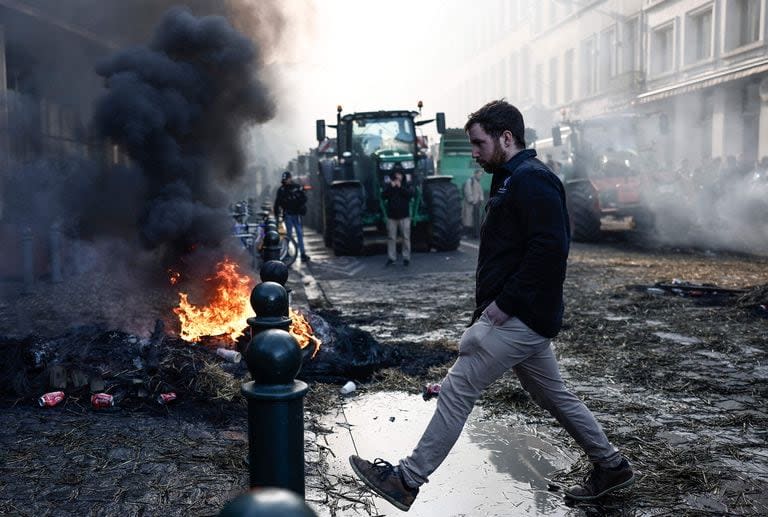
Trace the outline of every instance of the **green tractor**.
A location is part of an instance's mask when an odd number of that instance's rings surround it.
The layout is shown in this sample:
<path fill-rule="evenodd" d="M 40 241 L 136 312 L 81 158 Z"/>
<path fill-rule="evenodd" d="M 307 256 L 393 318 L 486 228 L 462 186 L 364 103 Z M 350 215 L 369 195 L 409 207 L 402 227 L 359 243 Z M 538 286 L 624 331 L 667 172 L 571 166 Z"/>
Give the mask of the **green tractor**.
<path fill-rule="evenodd" d="M 463 196 L 463 188 L 465 183 L 473 174 L 480 167 L 472 156 L 472 147 L 463 128 L 447 128 L 443 134 L 438 148 L 437 167 L 438 173 L 442 175 L 450 175 Z M 484 174 L 481 178 L 481 184 L 487 200 L 489 195 L 491 180 L 491 174 Z"/>
<path fill-rule="evenodd" d="M 438 113 L 435 119 L 416 121 L 419 113 L 412 110 L 364 112 L 343 115 L 337 107 L 337 124 L 328 126 L 336 129 L 336 155 L 319 161 L 318 173 L 312 186 L 315 201 L 319 206 L 320 229 L 323 233 L 326 246 L 331 247 L 336 255 L 359 255 L 363 253 L 367 241 L 386 236 L 386 202 L 382 196 L 384 185 L 394 170 L 401 170 L 414 188 L 415 193 L 410 202 L 411 234 L 415 247 L 446 251 L 458 249 L 461 224 L 460 218 L 461 208 L 459 192 L 449 176 L 435 176 L 431 160 L 420 146 L 416 131 L 417 127 L 437 120 L 438 133 L 445 130 L 444 114 Z M 327 141 L 325 133 L 326 125 L 324 120 L 317 120 L 317 139 L 321 144 Z"/>

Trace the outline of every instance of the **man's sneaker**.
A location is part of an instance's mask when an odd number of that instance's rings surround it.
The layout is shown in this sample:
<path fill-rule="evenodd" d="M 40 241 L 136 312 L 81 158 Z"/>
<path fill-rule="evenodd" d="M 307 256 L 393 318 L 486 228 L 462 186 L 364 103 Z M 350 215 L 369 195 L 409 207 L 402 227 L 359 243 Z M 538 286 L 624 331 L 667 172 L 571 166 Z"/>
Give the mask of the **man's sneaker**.
<path fill-rule="evenodd" d="M 614 468 L 606 468 L 596 465 L 586 478 L 582 484 L 573 486 L 565 490 L 565 496 L 571 499 L 579 501 L 586 500 L 594 500 L 616 490 L 628 487 L 634 483 L 634 473 L 628 461 L 625 457 L 620 464 Z"/>
<path fill-rule="evenodd" d="M 394 264 L 394 261 L 391 259 L 387 259 L 386 264 L 385 262 L 385 267 L 386 267 L 390 266 Z"/>
<path fill-rule="evenodd" d="M 402 511 L 408 511 L 419 492 L 419 488 L 410 488 L 403 480 L 398 469 L 387 461 L 378 458 L 372 463 L 353 454 L 349 459 L 352 468 L 359 478 L 373 491 Z"/>
<path fill-rule="evenodd" d="M 404 259 L 403 264 L 405 267 L 409 266 L 410 262 L 410 260 L 408 259 Z"/>
<path fill-rule="evenodd" d="M 310 261 L 310 257 L 308 255 L 304 254 L 305 255 L 301 255 L 301 258 L 302 262 L 308 262 Z"/>

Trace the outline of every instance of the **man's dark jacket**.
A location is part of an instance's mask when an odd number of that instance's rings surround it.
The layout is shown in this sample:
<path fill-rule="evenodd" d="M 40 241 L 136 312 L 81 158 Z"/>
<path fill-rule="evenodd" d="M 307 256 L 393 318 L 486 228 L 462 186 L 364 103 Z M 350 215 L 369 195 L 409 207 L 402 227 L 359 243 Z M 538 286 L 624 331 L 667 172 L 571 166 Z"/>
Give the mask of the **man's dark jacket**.
<path fill-rule="evenodd" d="M 387 216 L 391 219 L 401 219 L 409 217 L 409 201 L 412 195 L 412 190 L 410 186 L 406 184 L 396 187 L 387 182 L 382 194 L 387 201 Z"/>
<path fill-rule="evenodd" d="M 499 308 L 507 314 L 520 320 L 541 336 L 552 338 L 560 331 L 563 314 L 563 289 L 570 238 L 570 228 L 564 188 L 558 177 L 536 158 L 536 151 L 528 149 L 519 152 L 501 168 L 493 173 L 490 197 L 482 225 L 476 279 L 476 310 L 473 316 L 473 322 L 491 302 L 495 301 Z"/>
<path fill-rule="evenodd" d="M 276 194 L 274 205 L 274 214 L 279 217 L 281 208 L 288 215 L 304 215 L 306 212 L 306 195 L 302 186 L 295 183 L 287 183 L 280 186 Z"/>

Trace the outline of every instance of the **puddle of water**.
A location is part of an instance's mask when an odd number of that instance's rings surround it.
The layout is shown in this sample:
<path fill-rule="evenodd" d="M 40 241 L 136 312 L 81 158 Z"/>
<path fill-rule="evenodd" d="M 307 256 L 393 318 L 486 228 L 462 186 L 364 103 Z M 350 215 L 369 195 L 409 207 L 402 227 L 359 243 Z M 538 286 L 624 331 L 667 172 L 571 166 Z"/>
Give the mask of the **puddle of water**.
<path fill-rule="evenodd" d="M 695 344 L 703 342 L 698 338 L 686 336 L 680 334 L 667 332 L 654 332 L 653 335 L 665 340 L 669 340 L 681 344 Z"/>
<path fill-rule="evenodd" d="M 437 516 L 568 515 L 561 494 L 547 492 L 549 474 L 572 465 L 578 454 L 575 450 L 562 450 L 534 427 L 512 419 L 482 420 L 482 409 L 477 407 L 470 417 L 461 436 L 446 460 L 423 487 L 409 514 L 416 517 Z M 334 431 L 324 438 L 336 457 L 331 459 L 330 471 L 335 475 L 352 473 L 347 458 L 357 450 L 362 457 L 371 460 L 381 457 L 394 463 L 411 452 L 433 414 L 435 401 L 424 402 L 420 396 L 397 392 L 386 392 L 356 396 L 345 401 L 343 411 L 327 415 L 323 424 Z M 400 513 L 388 503 L 375 497 L 377 513 L 390 515 Z M 337 515 L 361 515 L 355 513 Z"/>

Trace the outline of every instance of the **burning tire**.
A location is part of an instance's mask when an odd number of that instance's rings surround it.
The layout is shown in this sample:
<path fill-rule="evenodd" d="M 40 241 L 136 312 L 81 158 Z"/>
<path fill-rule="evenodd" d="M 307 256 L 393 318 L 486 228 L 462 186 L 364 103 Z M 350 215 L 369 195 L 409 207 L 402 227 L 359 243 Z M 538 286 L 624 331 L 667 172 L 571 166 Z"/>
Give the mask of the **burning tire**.
<path fill-rule="evenodd" d="M 334 186 L 331 191 L 332 228 L 331 232 L 333 250 L 336 255 L 360 255 L 363 249 L 363 223 L 362 219 L 364 208 L 364 198 L 360 184 L 351 184 Z"/>
<path fill-rule="evenodd" d="M 567 185 L 568 201 L 568 206 L 570 217 L 572 237 L 574 241 L 590 242 L 597 241 L 600 236 L 600 230 L 601 224 L 599 207 L 594 188 L 587 182 L 574 182 Z"/>
<path fill-rule="evenodd" d="M 460 241 L 461 219 L 461 202 L 458 190 L 455 184 L 446 179 L 446 181 L 429 181 L 424 183 L 424 194 L 430 220 L 429 245 L 439 251 L 452 251 L 458 248 Z"/>

